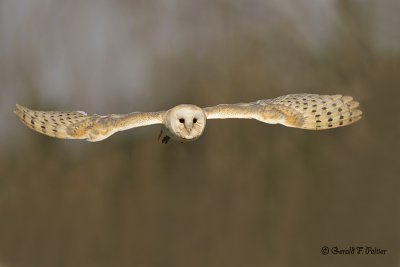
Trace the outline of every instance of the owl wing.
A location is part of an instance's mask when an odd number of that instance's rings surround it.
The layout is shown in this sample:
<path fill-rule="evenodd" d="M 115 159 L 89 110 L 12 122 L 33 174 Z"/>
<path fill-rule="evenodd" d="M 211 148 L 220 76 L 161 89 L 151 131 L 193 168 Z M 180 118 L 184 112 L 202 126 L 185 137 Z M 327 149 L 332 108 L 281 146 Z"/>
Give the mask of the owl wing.
<path fill-rule="evenodd" d="M 88 115 L 84 112 L 80 111 L 37 111 L 29 109 L 20 105 L 16 105 L 16 109 L 14 112 L 26 126 L 40 133 L 53 137 L 67 139 L 85 139 L 88 141 L 100 141 L 108 137 L 116 132 L 138 127 L 163 123 L 163 116 L 164 112 L 137 112 L 126 114 L 112 114 L 103 116 L 97 115 Z"/>
<path fill-rule="evenodd" d="M 204 108 L 207 119 L 225 119 L 232 118 L 255 119 L 265 123 L 274 124 L 281 124 L 290 127 L 313 130 L 319 130 L 328 129 L 345 126 L 353 123 L 361 119 L 362 111 L 358 109 L 359 103 L 355 101 L 350 96 L 334 95 L 302 94 L 290 94 L 273 99 L 259 100 L 251 103 L 225 104 Z"/>

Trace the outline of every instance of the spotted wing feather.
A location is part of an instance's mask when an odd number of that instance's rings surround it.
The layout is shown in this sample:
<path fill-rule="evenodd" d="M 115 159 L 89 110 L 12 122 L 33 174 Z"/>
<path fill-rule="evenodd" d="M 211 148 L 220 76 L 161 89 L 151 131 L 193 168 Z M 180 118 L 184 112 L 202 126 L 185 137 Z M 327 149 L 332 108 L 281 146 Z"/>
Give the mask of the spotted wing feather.
<path fill-rule="evenodd" d="M 320 130 L 334 128 L 349 125 L 361 119 L 362 112 L 358 109 L 359 103 L 353 100 L 353 98 L 349 96 L 335 95 L 300 94 L 293 94 L 280 97 L 270 100 L 258 101 L 259 105 L 272 108 L 272 109 L 282 113 L 284 115 L 280 123 L 290 127 L 314 130 Z"/>
<path fill-rule="evenodd" d="M 18 104 L 15 113 L 26 126 L 38 132 L 52 137 L 68 139 L 86 139 L 88 131 L 91 127 L 97 116 L 98 115 L 88 116 L 85 112 L 79 111 L 35 111 Z"/>

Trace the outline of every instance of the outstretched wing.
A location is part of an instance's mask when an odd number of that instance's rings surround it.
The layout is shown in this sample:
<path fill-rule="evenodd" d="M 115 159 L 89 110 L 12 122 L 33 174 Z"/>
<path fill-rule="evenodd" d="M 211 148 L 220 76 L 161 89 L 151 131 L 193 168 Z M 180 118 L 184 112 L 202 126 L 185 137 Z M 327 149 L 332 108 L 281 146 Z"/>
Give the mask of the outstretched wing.
<path fill-rule="evenodd" d="M 17 104 L 17 108 L 14 112 L 26 126 L 38 132 L 52 137 L 68 139 L 85 139 L 88 141 L 101 141 L 116 132 L 138 127 L 155 124 L 159 124 L 163 123 L 163 112 L 136 112 L 128 114 L 113 114 L 104 116 L 96 115 L 88 115 L 84 112 L 80 111 L 38 111 L 32 110 Z"/>
<path fill-rule="evenodd" d="M 290 94 L 273 99 L 259 100 L 251 103 L 225 104 L 204 108 L 207 119 L 223 119 L 234 118 L 255 119 L 265 123 L 274 124 L 281 124 L 290 127 L 313 130 L 329 129 L 349 125 L 361 119 L 362 111 L 358 109 L 359 103 L 355 101 L 350 96 L 334 95 L 300 94 Z"/>

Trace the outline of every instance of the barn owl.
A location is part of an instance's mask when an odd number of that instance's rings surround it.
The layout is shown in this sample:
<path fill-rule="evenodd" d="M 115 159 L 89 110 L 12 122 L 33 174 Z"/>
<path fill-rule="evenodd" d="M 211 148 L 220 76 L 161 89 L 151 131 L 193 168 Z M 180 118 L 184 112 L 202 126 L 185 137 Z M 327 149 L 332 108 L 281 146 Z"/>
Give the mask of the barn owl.
<path fill-rule="evenodd" d="M 289 127 L 311 130 L 320 130 L 336 128 L 351 124 L 361 119 L 362 112 L 358 109 L 359 103 L 353 100 L 351 96 L 333 95 L 301 94 L 290 94 L 284 96 L 247 103 L 229 104 L 222 104 L 210 107 L 202 108 L 194 105 L 184 104 L 176 106 L 166 111 L 154 112 L 135 112 L 127 114 L 89 115 L 81 111 L 39 111 L 31 110 L 18 104 L 15 113 L 26 126 L 38 132 L 52 137 L 68 139 L 83 139 L 94 142 L 103 140 L 117 132 L 133 128 L 156 124 L 162 124 L 159 139 L 162 143 L 167 143 L 171 139 L 182 142 L 196 141 L 203 133 L 208 119 L 252 119 L 271 124 L 280 124 Z"/>

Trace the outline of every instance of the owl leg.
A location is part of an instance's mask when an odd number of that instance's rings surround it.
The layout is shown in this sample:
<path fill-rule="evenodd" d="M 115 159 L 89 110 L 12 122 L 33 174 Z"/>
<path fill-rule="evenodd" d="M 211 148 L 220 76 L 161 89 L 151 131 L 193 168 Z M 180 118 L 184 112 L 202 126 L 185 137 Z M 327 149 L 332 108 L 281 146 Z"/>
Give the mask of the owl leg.
<path fill-rule="evenodd" d="M 167 144 L 170 139 L 170 137 L 166 134 L 165 133 L 163 130 L 162 128 L 158 137 L 158 139 L 161 143 L 166 144 Z"/>

